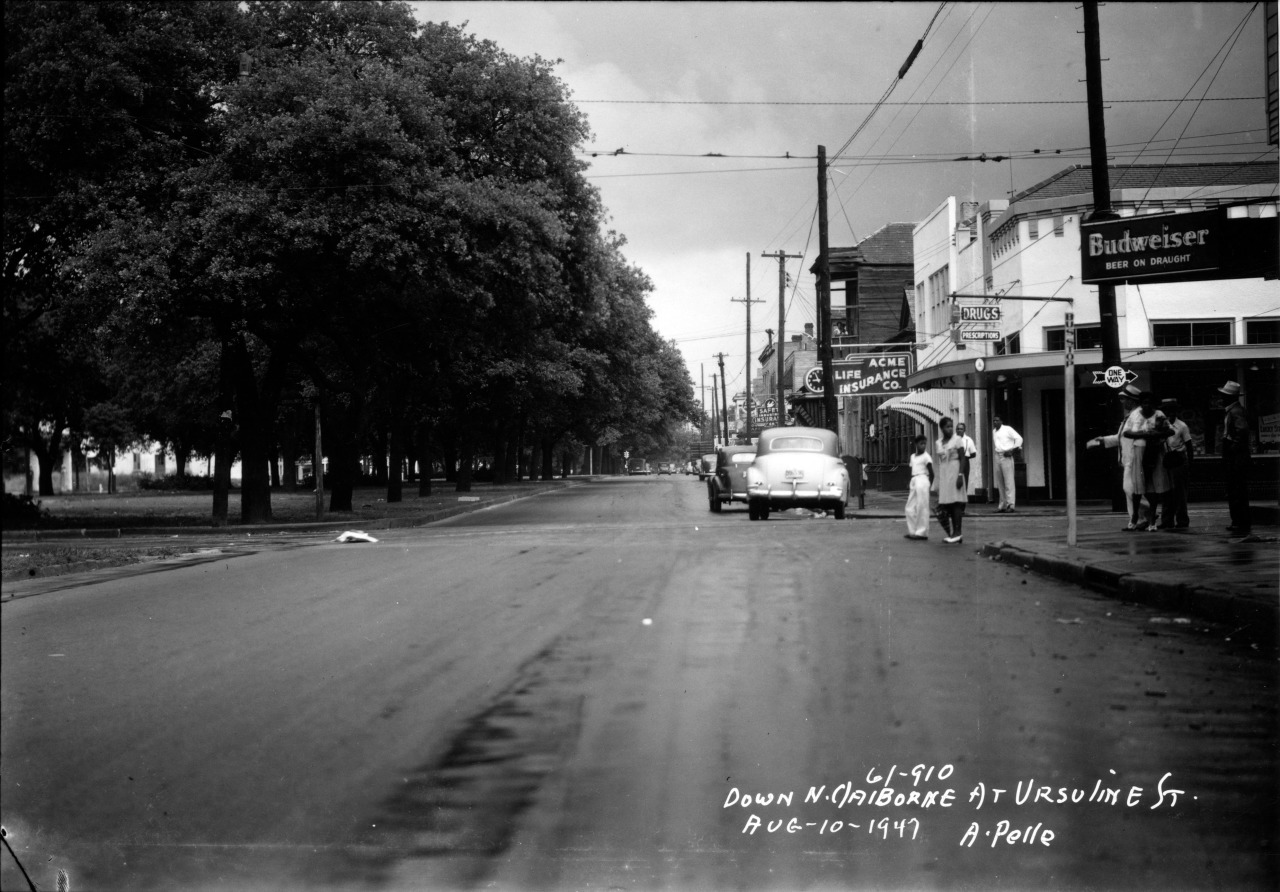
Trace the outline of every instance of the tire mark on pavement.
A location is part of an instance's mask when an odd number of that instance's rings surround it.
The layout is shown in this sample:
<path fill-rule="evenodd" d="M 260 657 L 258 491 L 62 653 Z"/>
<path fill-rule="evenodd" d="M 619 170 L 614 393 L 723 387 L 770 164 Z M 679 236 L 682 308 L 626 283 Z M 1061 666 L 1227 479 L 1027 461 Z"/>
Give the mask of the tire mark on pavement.
<path fill-rule="evenodd" d="M 578 744 L 583 702 L 582 683 L 589 673 L 589 658 L 571 653 L 568 641 L 562 637 L 554 640 L 520 667 L 513 681 L 484 708 L 467 720 L 448 742 L 442 755 L 419 766 L 385 799 L 375 815 L 362 822 L 339 870 L 347 879 L 385 888 L 467 888 L 481 882 L 495 858 L 509 848 L 522 815 L 533 805 L 546 778 L 566 761 Z M 326 866 L 323 874 L 331 881 L 334 873 Z"/>

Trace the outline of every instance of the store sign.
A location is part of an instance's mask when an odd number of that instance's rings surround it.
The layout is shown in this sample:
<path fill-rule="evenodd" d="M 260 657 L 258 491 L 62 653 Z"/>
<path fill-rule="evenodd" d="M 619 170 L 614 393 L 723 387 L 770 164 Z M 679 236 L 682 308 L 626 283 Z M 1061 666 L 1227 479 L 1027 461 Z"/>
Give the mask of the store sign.
<path fill-rule="evenodd" d="M 1001 333 L 999 329 L 980 328 L 961 329 L 961 334 L 964 340 L 975 341 L 996 341 L 1001 339 Z"/>
<path fill-rule="evenodd" d="M 1143 216 L 1081 224 L 1082 281 L 1086 283 L 1129 281 L 1138 282 L 1211 272 L 1220 269 L 1221 245 L 1225 242 L 1227 217 L 1222 209 L 1199 212 Z"/>
<path fill-rule="evenodd" d="M 914 355 L 907 353 L 848 356 L 834 363 L 834 381 L 837 394 L 841 396 L 886 396 L 901 395 L 907 391 L 906 379 L 914 372 Z"/>
<path fill-rule="evenodd" d="M 980 322 L 1001 321 L 1001 307 L 990 305 L 972 305 L 960 307 L 960 322 Z"/>
<path fill-rule="evenodd" d="M 778 426 L 778 416 L 776 399 L 770 398 L 754 406 L 753 411 L 753 424 L 760 428 Z"/>

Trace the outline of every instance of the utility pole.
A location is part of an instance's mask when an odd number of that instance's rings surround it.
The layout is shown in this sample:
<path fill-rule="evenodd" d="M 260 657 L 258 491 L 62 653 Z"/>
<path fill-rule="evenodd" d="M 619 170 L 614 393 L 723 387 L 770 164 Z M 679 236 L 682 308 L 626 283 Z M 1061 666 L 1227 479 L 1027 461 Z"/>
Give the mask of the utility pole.
<path fill-rule="evenodd" d="M 746 436 L 749 440 L 752 432 L 752 418 L 751 414 L 752 400 L 751 382 L 752 376 L 751 325 L 751 303 L 764 303 L 764 300 L 751 300 L 751 256 L 749 251 L 746 255 L 746 296 L 744 300 L 735 299 L 731 298 L 731 302 L 743 302 L 746 307 L 746 405 L 745 426 Z"/>
<path fill-rule="evenodd" d="M 703 418 L 702 424 L 700 425 L 701 435 L 705 439 L 707 428 L 706 397 L 705 374 L 705 362 L 700 365 L 700 394 L 702 406 Z"/>
<path fill-rule="evenodd" d="M 803 259 L 802 254 L 788 254 L 780 250 L 773 253 L 763 253 L 762 257 L 775 257 L 779 263 L 778 291 L 777 366 L 776 397 L 779 427 L 783 424 L 783 414 L 785 410 L 784 353 L 786 271 L 784 266 L 788 258 Z"/>
<path fill-rule="evenodd" d="M 837 399 L 834 384 L 831 338 L 831 320 L 827 191 L 827 166 L 825 146 L 819 145 L 817 170 L 818 178 L 818 204 L 819 250 L 817 263 L 818 349 L 822 369 L 824 418 L 827 429 L 838 434 L 839 425 Z"/>
<path fill-rule="evenodd" d="M 721 404 L 721 416 L 723 420 L 723 439 L 724 445 L 729 446 L 728 407 L 724 362 L 725 355 L 724 352 L 717 354 L 720 372 Z"/>
<path fill-rule="evenodd" d="M 712 395 L 712 413 L 711 417 L 713 442 L 718 437 L 717 422 L 718 411 L 717 406 L 718 402 L 717 385 L 717 375 L 713 372 Z"/>
<path fill-rule="evenodd" d="M 1087 107 L 1094 210 L 1088 217 L 1089 221 L 1118 219 L 1111 206 L 1102 88 L 1098 4 L 1097 0 L 1083 0 L 1086 67 Z M 1121 361 L 1119 345 L 1115 287 L 1111 282 L 1098 283 L 1098 292 L 1102 362 L 1104 368 L 1119 366 Z"/>
<path fill-rule="evenodd" d="M 1097 0 L 1083 0 L 1087 104 L 1094 210 L 1086 218 L 1091 221 L 1119 219 L 1111 207 L 1102 88 L 1099 25 Z M 1103 368 L 1119 367 L 1121 363 L 1119 344 L 1115 285 L 1110 282 L 1102 282 L 1097 285 Z M 1117 480 L 1112 479 L 1112 511 L 1128 510 L 1128 500 Z"/>

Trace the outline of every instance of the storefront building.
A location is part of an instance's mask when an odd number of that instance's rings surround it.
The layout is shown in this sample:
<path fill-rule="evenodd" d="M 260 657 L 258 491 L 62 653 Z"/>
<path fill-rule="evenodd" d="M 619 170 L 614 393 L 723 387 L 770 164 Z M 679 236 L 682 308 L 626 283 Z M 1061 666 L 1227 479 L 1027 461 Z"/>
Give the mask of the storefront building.
<path fill-rule="evenodd" d="M 1079 498 L 1107 499 L 1114 488 L 1114 455 L 1083 448 L 1088 439 L 1114 431 L 1121 419 L 1114 389 L 1093 380 L 1102 369 L 1097 286 L 1082 280 L 1082 219 L 1092 208 L 1092 176 L 1088 166 L 1071 167 L 1005 201 L 968 205 L 949 199 L 915 229 L 917 371 L 908 382 L 914 393 L 887 408 L 901 412 L 912 401 L 963 415 L 984 459 L 990 459 L 990 418 L 997 413 L 1025 437 L 1018 482 L 1026 498 L 1059 500 L 1065 496 L 1065 319 L 1074 313 L 1076 348 L 1074 374 Z M 1122 219 L 1103 235 L 1087 225 L 1084 246 L 1100 269 L 1115 268 L 1121 363 L 1132 383 L 1163 398 L 1177 398 L 1204 460 L 1194 465 L 1192 498 L 1221 498 L 1218 432 L 1223 417 L 1219 389 L 1228 379 L 1242 384 L 1254 439 L 1253 499 L 1274 502 L 1280 454 L 1277 379 L 1280 363 L 1280 280 L 1276 280 L 1278 164 L 1272 162 L 1112 167 L 1112 206 Z M 1196 252 L 1208 245 L 1222 254 L 1206 261 Z M 1143 247 L 1155 244 L 1163 251 L 1143 254 Z M 1155 279 L 1140 274 L 1159 269 Z"/>

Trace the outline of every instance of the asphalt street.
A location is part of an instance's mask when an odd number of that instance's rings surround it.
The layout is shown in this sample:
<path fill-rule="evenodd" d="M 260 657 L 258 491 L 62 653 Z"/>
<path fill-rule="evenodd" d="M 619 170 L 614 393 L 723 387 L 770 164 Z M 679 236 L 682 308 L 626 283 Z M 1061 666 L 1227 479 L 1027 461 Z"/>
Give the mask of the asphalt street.
<path fill-rule="evenodd" d="M 681 477 L 603 479 L 423 528 L 380 531 L 378 544 L 298 543 L 99 580 L 69 578 L 0 607 L 0 811 L 14 851 L 42 890 L 64 869 L 74 890 L 757 889 L 1274 889 L 1277 885 L 1277 666 L 1275 655 L 1230 638 L 1230 630 L 1110 599 L 979 557 L 983 519 L 969 522 L 964 546 L 905 540 L 903 522 L 774 515 L 751 523 L 743 506 L 710 515 L 701 484 Z M 9 851 L 0 852 L 0 887 L 27 888 Z"/>

